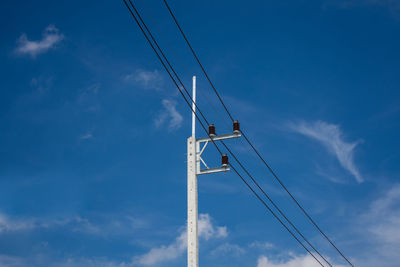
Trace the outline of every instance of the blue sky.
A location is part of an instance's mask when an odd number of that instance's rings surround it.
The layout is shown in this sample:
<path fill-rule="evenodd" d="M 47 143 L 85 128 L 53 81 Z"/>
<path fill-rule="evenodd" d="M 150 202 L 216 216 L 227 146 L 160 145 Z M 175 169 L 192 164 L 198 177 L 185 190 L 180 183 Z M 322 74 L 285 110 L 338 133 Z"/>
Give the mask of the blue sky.
<path fill-rule="evenodd" d="M 56 1 L 1 2 L 0 87 L 0 266 L 184 266 L 186 261 L 185 227 L 186 213 L 186 139 L 191 133 L 190 112 L 159 63 L 121 1 Z M 388 0 L 237 1 L 174 1 L 169 2 L 226 103 L 245 131 L 287 186 L 338 246 L 358 266 L 396 266 L 399 261 L 400 235 L 399 131 L 400 127 L 400 2 Z M 234 173 L 199 176 L 200 246 L 200 262 L 201 266 L 308 267 L 317 266 L 253 196 Z M 231 127 L 229 120 L 179 35 L 161 0 L 139 0 L 137 4 L 188 88 L 193 75 L 198 76 L 198 105 L 220 133 L 229 132 Z M 336 266 L 347 266 L 304 218 L 242 140 L 232 140 L 229 144 L 255 177 L 306 235 Z M 220 164 L 216 151 L 210 146 L 205 157 L 210 166 Z"/>

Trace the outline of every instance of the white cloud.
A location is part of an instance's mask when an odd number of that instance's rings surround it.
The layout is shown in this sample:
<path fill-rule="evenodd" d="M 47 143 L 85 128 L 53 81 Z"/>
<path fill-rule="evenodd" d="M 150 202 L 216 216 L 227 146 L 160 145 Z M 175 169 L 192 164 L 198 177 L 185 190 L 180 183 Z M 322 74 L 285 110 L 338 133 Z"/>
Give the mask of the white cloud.
<path fill-rule="evenodd" d="M 162 126 L 168 121 L 168 130 L 171 131 L 178 129 L 182 126 L 183 118 L 181 114 L 177 111 L 176 107 L 177 103 L 176 102 L 172 100 L 165 99 L 161 101 L 164 108 L 157 117 L 154 122 L 156 127 L 158 128 Z"/>
<path fill-rule="evenodd" d="M 0 255 L 0 267 L 15 267 L 38 266 L 66 267 L 133 267 L 132 263 L 118 262 L 113 261 L 101 258 L 71 258 L 73 257 L 59 259 L 51 258 L 46 255 L 40 255 L 40 254 L 33 257 L 15 257 L 4 255 Z"/>
<path fill-rule="evenodd" d="M 389 267 L 395 267 L 399 266 L 400 258 L 399 250 L 400 244 L 400 184 L 393 184 L 390 189 L 385 192 L 379 197 L 372 202 L 365 213 L 358 217 L 356 228 L 359 232 L 359 236 L 358 240 L 352 239 L 362 245 L 362 249 L 358 253 L 356 265 L 368 267 L 382 266 Z"/>
<path fill-rule="evenodd" d="M 162 76 L 158 70 L 151 71 L 141 70 L 137 70 L 136 72 L 129 74 L 128 74 L 124 76 L 124 80 L 128 82 L 135 82 L 140 84 L 146 89 L 151 89 L 160 90 L 163 83 L 163 80 Z"/>
<path fill-rule="evenodd" d="M 320 267 L 321 265 L 310 255 L 299 255 L 297 256 L 293 256 L 289 259 L 285 261 L 275 262 L 271 261 L 268 257 L 264 256 L 259 257 L 257 267 Z M 339 265 L 332 265 L 335 267 L 342 267 Z"/>
<path fill-rule="evenodd" d="M 142 265 L 153 265 L 157 263 L 168 261 L 172 260 L 177 258 L 185 252 L 187 245 L 186 237 L 186 233 L 181 233 L 176 239 L 173 243 L 167 246 L 162 246 L 157 248 L 153 248 L 147 253 L 135 259 L 135 262 Z"/>
<path fill-rule="evenodd" d="M 302 121 L 298 123 L 293 123 L 289 124 L 290 128 L 295 131 L 306 136 L 316 140 L 323 144 L 327 148 L 330 153 L 334 154 L 337 158 L 342 167 L 350 172 L 355 178 L 357 182 L 361 183 L 363 180 L 359 171 L 354 162 L 354 151 L 355 147 L 359 144 L 359 141 L 355 142 L 347 142 L 343 140 L 343 135 L 342 131 L 338 125 L 332 124 L 327 123 L 322 121 L 318 121 L 311 123 Z"/>
<path fill-rule="evenodd" d="M 8 232 L 21 231 L 33 229 L 37 226 L 34 220 L 30 219 L 17 219 L 11 218 L 3 214 L 0 214 L 0 234 L 4 232 Z"/>
<path fill-rule="evenodd" d="M 7 255 L 0 255 L 0 266 L 3 267 L 21 267 L 26 266 L 27 262 L 24 259 L 16 257 L 12 257 Z"/>
<path fill-rule="evenodd" d="M 211 238 L 226 238 L 228 235 L 227 231 L 227 227 L 223 226 L 224 227 L 216 227 L 212 224 L 210 215 L 208 214 L 201 214 L 199 215 L 198 226 L 198 231 L 199 237 L 203 237 L 206 241 L 207 240 Z"/>
<path fill-rule="evenodd" d="M 31 79 L 30 85 L 37 90 L 37 92 L 41 93 L 42 94 L 48 92 L 52 86 L 53 82 L 53 78 L 51 77 L 43 78 L 45 77 L 40 76 Z"/>
<path fill-rule="evenodd" d="M 261 256 L 258 260 L 258 262 L 257 267 L 317 267 L 321 266 L 310 256 L 306 255 L 305 256 L 301 256 L 290 259 L 288 261 L 284 262 L 275 263 L 271 261 L 265 256 Z"/>
<path fill-rule="evenodd" d="M 54 228 L 58 227 L 69 226 L 71 231 L 76 231 L 94 234 L 96 232 L 100 232 L 100 230 L 89 222 L 89 220 L 78 216 L 69 218 L 45 218 L 23 217 L 11 217 L 4 214 L 0 214 L 0 233 L 10 232 L 27 231 L 38 229 Z"/>
<path fill-rule="evenodd" d="M 249 244 L 250 249 L 251 248 L 255 248 L 263 250 L 269 250 L 274 248 L 275 247 L 272 243 L 266 242 L 262 242 L 256 241 Z"/>
<path fill-rule="evenodd" d="M 368 212 L 362 218 L 363 223 L 369 225 L 368 228 L 369 232 L 373 234 L 376 240 L 383 244 L 387 246 L 399 246 L 400 244 L 400 185 L 398 184 L 394 186 L 383 196 L 372 203 Z"/>
<path fill-rule="evenodd" d="M 100 258 L 92 258 L 94 259 L 86 258 L 69 258 L 62 261 L 58 260 L 51 263 L 51 266 L 58 267 L 133 267 L 132 263 L 118 262 Z"/>
<path fill-rule="evenodd" d="M 148 226 L 147 220 L 126 215 L 121 216 L 113 214 L 98 215 L 93 221 L 81 216 L 52 218 L 40 217 L 24 217 L 10 216 L 0 213 L 0 234 L 5 233 L 32 231 L 43 229 L 58 229 L 72 233 L 72 232 L 76 232 L 91 235 L 101 236 L 105 237 L 111 235 L 125 235 L 135 233 L 138 229 L 142 229 Z"/>
<path fill-rule="evenodd" d="M 23 55 L 29 55 L 35 58 L 39 54 L 46 52 L 64 39 L 64 35 L 59 33 L 59 31 L 54 25 L 50 25 L 44 30 L 43 34 L 42 39 L 37 41 L 30 41 L 25 33 L 18 38 L 17 43 L 16 53 Z"/>
<path fill-rule="evenodd" d="M 98 95 L 101 87 L 101 83 L 94 83 L 87 87 L 81 89 L 78 94 L 77 97 L 77 102 L 85 111 L 90 113 L 94 113 L 98 112 L 101 108 L 101 102 Z"/>
<path fill-rule="evenodd" d="M 93 134 L 91 132 L 87 132 L 87 133 L 80 136 L 79 139 L 83 140 L 92 139 L 93 138 Z"/>
<path fill-rule="evenodd" d="M 177 258 L 183 254 L 186 250 L 187 246 L 187 234 L 184 230 L 175 240 L 175 241 L 168 245 L 164 245 L 160 247 L 153 248 L 147 253 L 134 259 L 134 263 L 148 266 L 164 262 L 173 260 Z M 198 232 L 199 238 L 206 240 L 213 238 L 223 238 L 227 237 L 227 231 L 226 227 L 217 227 L 213 225 L 211 221 L 211 217 L 207 214 L 199 214 L 199 227 Z"/>
<path fill-rule="evenodd" d="M 242 255 L 246 253 L 246 250 L 238 245 L 236 244 L 235 244 L 226 243 L 219 246 L 210 253 L 211 255 L 216 256 L 222 256 L 229 255 L 230 257 L 233 256 L 238 256 Z"/>

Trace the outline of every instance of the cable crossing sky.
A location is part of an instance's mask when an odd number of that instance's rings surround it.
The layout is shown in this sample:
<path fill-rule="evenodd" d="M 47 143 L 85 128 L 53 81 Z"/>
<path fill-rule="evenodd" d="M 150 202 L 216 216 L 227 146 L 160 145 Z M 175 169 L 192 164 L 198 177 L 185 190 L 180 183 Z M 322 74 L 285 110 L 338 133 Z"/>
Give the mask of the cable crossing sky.
<path fill-rule="evenodd" d="M 144 36 L 176 87 L 184 99 L 186 103 L 194 115 L 194 119 L 198 121 L 211 142 L 216 148 L 221 156 L 225 155 L 214 139 L 214 137 L 207 129 L 204 123 L 209 126 L 210 124 L 194 99 L 186 88 L 168 59 L 148 27 L 145 23 L 137 8 L 131 0 L 122 0 Z M 255 186 L 261 191 L 277 212 L 273 210 L 253 187 L 233 165 L 229 163 L 231 168 L 240 178 L 250 190 L 267 209 L 290 234 L 321 266 L 326 266 L 321 262 L 321 258 L 328 266 L 333 266 L 315 247 L 294 224 L 285 214 L 259 184 L 228 146 L 221 140 L 222 145 L 229 153 Z M 318 225 L 291 193 L 267 163 L 242 130 L 241 134 L 263 163 L 272 174 L 274 178 L 289 195 L 296 205 L 304 214 L 313 225 L 320 233 L 352 267 L 353 265 L 337 247 L 333 242 Z M 177 20 L 172 10 L 166 0 L 163 0 L 169 12 L 178 28 L 212 88 L 230 119 L 235 122 L 234 118 L 222 99 L 221 95 L 219 94 L 189 41 Z M 303 239 L 307 243 L 308 247 L 299 239 Z M 201 117 L 195 112 L 196 108 Z M 314 251 L 319 257 L 313 254 Z M 284 222 L 285 220 L 289 226 Z"/>
<path fill-rule="evenodd" d="M 242 129 L 242 134 L 246 141 L 264 164 L 286 192 L 288 193 L 290 197 L 296 204 L 311 222 L 323 236 L 336 250 L 351 266 L 354 266 L 348 259 L 337 247 L 333 242 L 318 225 L 315 221 L 290 192 L 277 175 L 250 141 L 247 136 Z M 167 1 L 168 0 L 163 0 L 164 3 L 180 32 L 201 69 L 212 88 L 230 119 L 234 122 L 234 119 L 231 113 L 222 99 L 222 98 L 215 87 L 204 67 L 201 63 L 199 58 L 196 53 L 189 41 Z"/>

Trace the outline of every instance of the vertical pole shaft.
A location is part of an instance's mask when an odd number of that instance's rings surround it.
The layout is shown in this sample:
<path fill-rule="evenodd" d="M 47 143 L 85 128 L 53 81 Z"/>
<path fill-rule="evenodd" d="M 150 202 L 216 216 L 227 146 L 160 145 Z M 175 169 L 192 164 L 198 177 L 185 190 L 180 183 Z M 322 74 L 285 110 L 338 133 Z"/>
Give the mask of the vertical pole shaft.
<path fill-rule="evenodd" d="M 193 76 L 193 80 L 192 97 L 193 101 L 192 106 L 193 111 L 192 114 L 192 137 L 195 137 L 195 132 L 196 116 L 195 117 L 196 107 L 196 76 Z"/>
<path fill-rule="evenodd" d="M 187 217 L 187 226 L 188 260 L 188 267 L 198 267 L 198 202 L 197 178 L 196 171 L 196 141 L 194 137 L 190 137 L 188 140 L 188 166 L 187 181 L 188 185 L 187 190 Z"/>
<path fill-rule="evenodd" d="M 195 131 L 195 119 L 196 121 L 195 112 L 196 86 L 196 78 L 197 77 L 193 76 L 193 92 L 192 99 L 193 97 L 192 131 L 192 136 L 188 138 L 187 143 L 187 165 L 187 225 L 187 238 L 188 248 L 187 252 L 188 260 L 188 267 L 199 267 L 198 258 L 198 200 L 197 177 L 197 161 L 198 145 L 196 144 Z"/>

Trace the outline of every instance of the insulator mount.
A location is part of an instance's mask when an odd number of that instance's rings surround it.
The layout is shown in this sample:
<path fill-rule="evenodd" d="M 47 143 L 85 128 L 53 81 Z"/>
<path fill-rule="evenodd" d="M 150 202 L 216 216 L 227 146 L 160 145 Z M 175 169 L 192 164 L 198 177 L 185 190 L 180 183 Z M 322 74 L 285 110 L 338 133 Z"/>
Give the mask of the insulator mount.
<path fill-rule="evenodd" d="M 238 121 L 234 121 L 233 124 L 233 132 L 236 133 L 240 133 L 240 125 Z"/>
<path fill-rule="evenodd" d="M 226 167 L 227 166 L 229 165 L 229 160 L 227 155 L 225 154 L 223 154 L 222 157 L 222 166 Z"/>
<path fill-rule="evenodd" d="M 215 136 L 216 134 L 215 128 L 214 124 L 210 124 L 209 127 L 209 136 Z"/>

